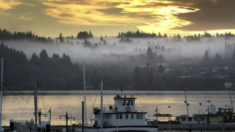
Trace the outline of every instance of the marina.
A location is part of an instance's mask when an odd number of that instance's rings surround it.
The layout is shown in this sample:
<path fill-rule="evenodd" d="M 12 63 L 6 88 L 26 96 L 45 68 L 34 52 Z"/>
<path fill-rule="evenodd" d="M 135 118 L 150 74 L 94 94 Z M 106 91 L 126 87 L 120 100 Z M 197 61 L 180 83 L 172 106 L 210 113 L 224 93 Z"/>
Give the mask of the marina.
<path fill-rule="evenodd" d="M 77 126 L 82 123 L 82 106 L 81 102 L 84 100 L 83 91 L 77 93 L 73 91 L 69 92 L 64 92 L 64 95 L 54 94 L 56 95 L 42 94 L 47 92 L 45 91 L 38 91 L 38 109 L 41 109 L 42 113 L 47 114 L 47 116 L 42 116 L 41 119 L 43 122 L 49 120 L 49 112 L 50 107 L 52 112 L 51 116 L 51 120 L 52 129 L 54 127 L 59 129 L 64 127 L 66 122 L 64 117 L 60 118 L 60 115 L 65 115 L 67 110 L 69 116 L 75 117 L 75 120 L 69 119 L 68 121 L 69 129 L 72 123 L 72 126 Z M 136 106 L 136 110 L 143 112 L 147 112 L 146 117 L 150 120 L 155 120 L 156 107 L 158 108 L 158 113 L 162 114 L 166 113 L 170 114 L 175 117 L 176 116 L 187 114 L 187 112 L 184 101 L 185 99 L 183 91 L 123 91 L 122 95 L 133 95 L 137 98 L 135 101 Z M 9 123 L 10 119 L 14 119 L 15 121 L 19 121 L 24 122 L 29 121 L 32 117 L 34 120 L 34 106 L 33 95 L 27 92 L 23 95 L 9 95 L 3 96 L 3 126 L 9 127 Z M 196 113 L 206 113 L 206 109 L 212 104 L 216 106 L 217 108 L 222 107 L 230 107 L 230 99 L 228 91 L 187 91 L 187 99 L 190 104 L 188 108 L 190 113 L 188 114 L 191 116 Z M 94 122 L 91 122 L 95 117 L 93 113 L 94 107 L 100 107 L 100 91 L 87 91 L 87 102 L 86 115 L 87 119 L 86 124 L 92 126 Z M 109 112 L 109 106 L 115 104 L 113 99 L 116 94 L 121 94 L 121 91 L 104 91 L 103 100 L 104 111 Z M 205 124 L 199 124 L 192 125 L 192 128 L 200 130 L 200 129 L 207 130 L 208 126 L 205 121 Z M 169 124 L 159 124 L 159 130 L 169 130 Z M 158 117 L 158 120 L 165 121 L 167 122 L 169 118 L 167 117 Z M 181 130 L 174 124 L 172 124 L 172 130 Z M 186 130 L 191 127 L 188 125 L 181 125 L 186 127 L 181 127 L 182 130 Z M 225 124 L 225 129 L 230 128 L 234 125 L 229 124 Z M 213 125 L 210 125 L 210 129 L 213 129 Z M 176 119 L 172 117 L 171 120 L 173 121 Z M 215 128 L 220 125 L 215 125 Z M 210 103 L 207 101 L 210 100 Z M 202 103 L 201 105 L 198 103 Z"/>

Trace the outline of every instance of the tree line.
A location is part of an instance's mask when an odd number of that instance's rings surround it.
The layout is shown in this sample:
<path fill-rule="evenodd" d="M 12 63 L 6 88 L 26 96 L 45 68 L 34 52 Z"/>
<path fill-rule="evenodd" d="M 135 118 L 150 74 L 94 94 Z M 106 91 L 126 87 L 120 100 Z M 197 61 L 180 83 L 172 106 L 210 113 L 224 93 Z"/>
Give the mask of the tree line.
<path fill-rule="evenodd" d="M 57 40 L 58 39 L 60 43 L 63 43 L 65 38 L 69 39 L 67 38 L 71 39 L 75 39 L 74 38 L 71 34 L 71 36 L 64 37 L 61 32 L 59 35 L 59 37 L 55 38 L 55 40 L 54 39 L 50 37 L 46 38 L 46 37 L 39 36 L 35 34 L 30 31 L 22 32 L 11 32 L 5 29 L 0 29 L 0 40 L 26 40 L 39 42 L 48 43 L 52 43 Z M 93 38 L 93 35 L 91 31 L 87 32 L 88 31 L 82 31 L 78 32 L 78 33 L 76 37 L 78 39 L 86 39 Z"/>
<path fill-rule="evenodd" d="M 3 29 L 0 29 L 0 40 L 27 40 L 40 42 L 47 43 L 52 43 L 53 41 L 53 39 L 49 37 L 48 38 L 36 35 L 30 31 L 22 32 L 11 32 L 5 29 L 1 30 Z"/>
<path fill-rule="evenodd" d="M 132 90 L 182 90 L 186 87 L 190 90 L 214 90 L 223 88 L 223 79 L 218 79 L 209 77 L 203 78 L 191 78 L 185 79 L 177 77 L 185 72 L 180 70 L 184 67 L 175 68 L 171 74 L 168 73 L 163 65 L 156 65 L 156 63 L 163 63 L 164 59 L 162 55 L 158 55 L 154 54 L 149 46 L 147 53 L 133 56 L 123 56 L 124 58 L 128 58 L 128 61 L 113 61 L 98 63 L 86 64 L 86 82 L 87 86 L 92 86 L 97 90 L 101 79 L 105 82 L 105 89 L 116 90 L 122 88 Z M 29 90 L 33 89 L 32 83 L 37 81 L 40 89 L 47 90 L 83 90 L 82 65 L 81 63 L 72 64 L 70 57 L 64 53 L 62 56 L 53 53 L 52 57 L 49 57 L 46 50 L 43 48 L 39 55 L 33 53 L 30 59 L 27 59 L 26 55 L 21 51 L 10 48 L 2 43 L 0 46 L 0 57 L 4 57 L 4 84 L 13 89 L 14 90 Z M 113 59 L 122 57 L 118 55 L 109 55 Z M 141 64 L 145 63 L 147 65 L 138 65 L 138 61 L 142 61 Z"/>
<path fill-rule="evenodd" d="M 124 32 L 119 32 L 117 37 L 120 38 L 167 38 L 167 35 L 165 34 L 163 35 L 159 32 L 158 34 L 154 33 L 147 33 L 137 30 L 136 32 L 134 31 L 127 31 L 126 33 Z"/>

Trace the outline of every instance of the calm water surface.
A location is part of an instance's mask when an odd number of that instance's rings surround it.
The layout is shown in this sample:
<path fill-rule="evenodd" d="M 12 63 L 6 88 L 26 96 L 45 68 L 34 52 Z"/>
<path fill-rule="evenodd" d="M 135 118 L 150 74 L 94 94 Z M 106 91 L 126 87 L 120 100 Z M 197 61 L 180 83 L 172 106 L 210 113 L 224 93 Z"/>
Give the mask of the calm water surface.
<path fill-rule="evenodd" d="M 63 116 L 60 120 L 60 115 L 65 115 L 67 110 L 68 115 L 76 118 L 75 122 L 69 120 L 69 124 L 74 123 L 81 123 L 81 102 L 84 100 L 83 91 L 70 91 L 68 92 L 61 91 L 57 92 L 38 92 L 38 107 L 42 112 L 43 114 L 47 114 L 51 106 L 52 112 L 52 125 L 65 125 L 65 119 Z M 147 118 L 153 118 L 152 116 L 155 112 L 156 107 L 158 107 L 158 113 L 170 113 L 174 116 L 183 114 L 187 114 L 186 107 L 184 102 L 185 98 L 183 91 L 124 91 L 123 94 L 131 95 L 135 95 L 137 97 L 136 104 L 139 111 L 148 111 Z M 20 95 L 7 95 L 3 97 L 3 125 L 9 125 L 9 121 L 11 118 L 15 120 L 29 120 L 34 117 L 34 95 L 29 93 L 25 92 Z M 216 110 L 219 107 L 225 107 L 225 105 L 231 106 L 230 97 L 228 91 L 187 91 L 187 97 L 189 104 L 189 114 L 191 115 L 195 113 L 207 113 L 206 110 L 208 106 L 212 104 L 216 106 Z M 87 122 L 90 123 L 90 119 L 94 119 L 94 116 L 92 112 L 93 107 L 100 107 L 100 91 L 87 91 L 87 97 L 86 95 L 87 103 Z M 105 110 L 108 110 L 108 106 L 114 104 L 113 98 L 116 94 L 120 94 L 120 91 L 104 91 L 104 95 L 103 98 Z M 42 116 L 42 120 L 49 121 L 49 116 L 46 117 Z M 234 90 L 232 93 L 232 99 L 235 100 Z M 200 107 L 199 103 L 203 103 Z M 207 101 L 210 100 L 210 103 Z"/>

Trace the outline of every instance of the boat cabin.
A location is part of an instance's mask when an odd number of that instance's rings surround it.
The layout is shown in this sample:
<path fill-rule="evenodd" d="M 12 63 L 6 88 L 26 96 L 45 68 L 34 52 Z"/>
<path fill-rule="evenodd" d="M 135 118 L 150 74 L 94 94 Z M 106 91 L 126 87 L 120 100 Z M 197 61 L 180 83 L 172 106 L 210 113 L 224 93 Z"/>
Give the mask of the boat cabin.
<path fill-rule="evenodd" d="M 206 115 L 202 114 L 193 114 L 193 116 L 183 115 L 178 116 L 176 119 L 178 121 L 182 124 L 203 124 L 207 122 L 207 120 Z"/>
<path fill-rule="evenodd" d="M 95 127 L 99 127 L 101 126 L 101 122 L 103 122 L 103 125 L 104 127 L 111 126 L 109 127 L 113 126 L 117 127 L 118 126 L 145 126 L 145 114 L 148 112 L 138 111 L 135 105 L 135 100 L 138 99 L 133 96 L 129 96 L 131 97 L 116 95 L 114 98 L 114 106 L 109 106 L 108 110 L 104 108 L 103 111 L 103 121 L 101 121 L 101 113 L 100 109 L 96 108 L 94 108 L 95 119 L 94 126 Z"/>

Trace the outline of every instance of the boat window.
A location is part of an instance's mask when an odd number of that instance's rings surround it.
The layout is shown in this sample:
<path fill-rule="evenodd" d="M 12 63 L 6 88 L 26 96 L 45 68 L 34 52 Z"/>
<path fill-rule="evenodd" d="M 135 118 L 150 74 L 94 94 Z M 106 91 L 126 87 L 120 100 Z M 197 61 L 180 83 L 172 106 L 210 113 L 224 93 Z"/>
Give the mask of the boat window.
<path fill-rule="evenodd" d="M 134 119 L 134 114 L 131 114 L 131 119 Z"/>
<path fill-rule="evenodd" d="M 140 119 L 143 119 L 143 114 L 140 114 Z"/>
<path fill-rule="evenodd" d="M 122 114 L 120 114 L 120 119 L 122 119 Z"/>
<path fill-rule="evenodd" d="M 188 121 L 192 121 L 192 118 L 188 118 Z"/>
<path fill-rule="evenodd" d="M 136 119 L 139 119 L 139 114 L 136 114 Z"/>
<path fill-rule="evenodd" d="M 119 114 L 116 114 L 116 119 L 119 119 Z"/>
<path fill-rule="evenodd" d="M 186 118 L 182 118 L 182 121 L 186 121 Z"/>
<path fill-rule="evenodd" d="M 126 106 L 127 104 L 129 107 L 130 100 L 127 100 L 126 102 Z"/>
<path fill-rule="evenodd" d="M 133 101 L 131 99 L 130 101 L 130 105 L 133 105 Z"/>
<path fill-rule="evenodd" d="M 126 114 L 126 119 L 128 119 L 128 114 Z"/>
<path fill-rule="evenodd" d="M 122 100 L 122 106 L 125 106 L 125 100 Z"/>

